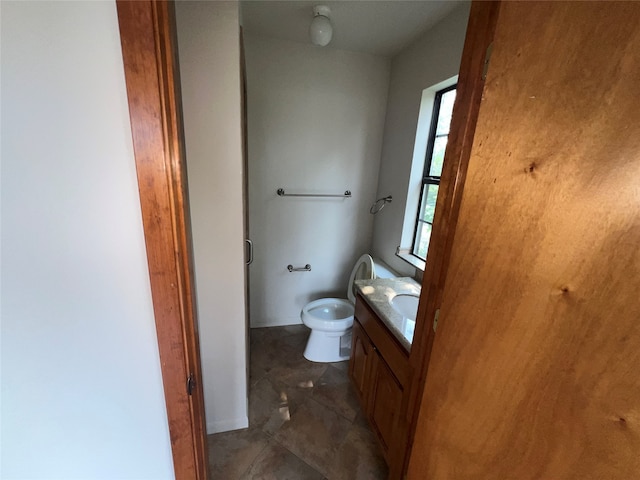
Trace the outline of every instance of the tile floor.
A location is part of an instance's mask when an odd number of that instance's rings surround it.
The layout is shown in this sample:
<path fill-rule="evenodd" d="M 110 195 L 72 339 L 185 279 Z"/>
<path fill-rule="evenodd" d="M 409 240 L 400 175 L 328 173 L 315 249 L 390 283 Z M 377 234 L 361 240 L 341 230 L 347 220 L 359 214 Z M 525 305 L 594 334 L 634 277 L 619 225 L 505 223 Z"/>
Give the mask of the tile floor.
<path fill-rule="evenodd" d="M 302 355 L 309 331 L 303 324 L 294 326 L 251 329 L 250 391 L 249 396 L 249 429 L 217 434 L 208 436 L 211 479 L 233 480 L 248 479 L 298 480 L 386 480 L 388 471 L 375 439 L 360 409 L 357 398 L 348 379 L 348 362 L 321 364 L 309 362 Z"/>

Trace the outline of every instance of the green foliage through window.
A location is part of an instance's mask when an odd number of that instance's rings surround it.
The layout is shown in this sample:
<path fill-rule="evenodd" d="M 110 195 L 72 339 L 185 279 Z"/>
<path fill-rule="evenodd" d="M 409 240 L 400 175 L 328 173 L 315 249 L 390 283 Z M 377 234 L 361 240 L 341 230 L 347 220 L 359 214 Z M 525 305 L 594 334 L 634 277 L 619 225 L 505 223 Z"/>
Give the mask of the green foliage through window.
<path fill-rule="evenodd" d="M 427 148 L 418 215 L 415 232 L 412 253 L 423 260 L 426 260 L 432 229 L 439 186 L 443 165 L 456 93 L 456 84 L 436 93 L 428 143 Z"/>

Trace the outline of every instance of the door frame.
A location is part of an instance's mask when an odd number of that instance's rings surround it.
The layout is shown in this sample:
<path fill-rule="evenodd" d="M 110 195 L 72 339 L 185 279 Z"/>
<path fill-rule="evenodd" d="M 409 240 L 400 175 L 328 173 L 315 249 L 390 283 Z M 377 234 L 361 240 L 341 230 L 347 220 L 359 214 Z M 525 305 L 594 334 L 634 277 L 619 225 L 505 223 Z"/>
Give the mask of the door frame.
<path fill-rule="evenodd" d="M 193 277 L 193 256 L 187 182 L 174 6 L 173 2 L 146 0 L 134 1 L 116 0 L 136 167 L 151 289 L 174 469 L 176 480 L 207 480 L 208 466 L 204 405 Z"/>
<path fill-rule="evenodd" d="M 193 277 L 193 258 L 190 226 L 174 7 L 173 2 L 165 0 L 116 0 L 119 23 L 144 230 L 174 466 L 176 479 L 208 479 L 206 436 Z M 412 372 L 411 386 L 403 401 L 404 416 L 396 436 L 394 458 L 403 460 L 393 462 L 389 478 L 401 478 L 406 473 L 423 392 L 434 335 L 432 320 L 441 302 L 467 167 L 484 84 L 483 73 L 487 48 L 493 39 L 500 1 L 482 2 L 474 1 L 470 13 L 458 84 L 458 93 L 452 119 L 451 131 L 436 209 L 432 238 L 424 274 L 415 337 L 418 341 L 413 346 L 409 359 Z M 189 375 L 193 375 L 197 385 L 192 395 L 188 395 L 186 386 Z"/>

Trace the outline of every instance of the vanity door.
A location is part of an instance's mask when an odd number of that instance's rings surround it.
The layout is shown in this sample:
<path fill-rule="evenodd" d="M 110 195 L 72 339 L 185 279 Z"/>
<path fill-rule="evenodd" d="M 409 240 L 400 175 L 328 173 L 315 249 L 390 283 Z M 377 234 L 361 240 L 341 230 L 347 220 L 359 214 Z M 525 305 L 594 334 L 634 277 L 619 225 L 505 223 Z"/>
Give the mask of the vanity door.
<path fill-rule="evenodd" d="M 402 404 L 403 388 L 389 367 L 379 354 L 376 352 L 373 361 L 371 388 L 368 412 L 370 421 L 377 435 L 383 450 L 386 459 L 389 463 L 389 448 L 392 443 L 392 439 L 397 426 Z"/>
<path fill-rule="evenodd" d="M 375 354 L 375 348 L 357 320 L 354 320 L 353 328 L 352 351 L 349 368 L 349 375 L 360 399 L 361 404 L 366 412 L 368 403 L 368 391 L 370 387 L 369 379 L 371 375 L 372 364 Z"/>

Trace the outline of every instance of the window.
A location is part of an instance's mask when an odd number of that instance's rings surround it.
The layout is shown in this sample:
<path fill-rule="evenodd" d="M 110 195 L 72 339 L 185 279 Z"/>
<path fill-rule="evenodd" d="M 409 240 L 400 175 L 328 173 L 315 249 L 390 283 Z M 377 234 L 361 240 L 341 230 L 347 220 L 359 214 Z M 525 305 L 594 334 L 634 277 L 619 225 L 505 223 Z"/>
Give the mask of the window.
<path fill-rule="evenodd" d="M 426 262 L 427 254 L 432 228 L 436 202 L 445 153 L 456 92 L 456 84 L 436 92 L 434 100 L 433 111 L 426 153 L 419 206 L 412 249 L 412 254 Z"/>

